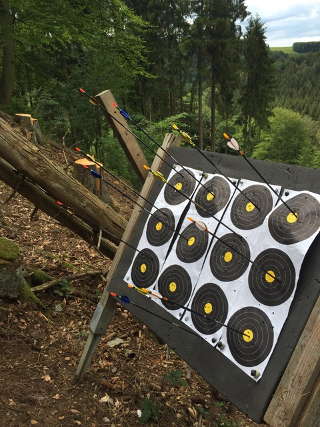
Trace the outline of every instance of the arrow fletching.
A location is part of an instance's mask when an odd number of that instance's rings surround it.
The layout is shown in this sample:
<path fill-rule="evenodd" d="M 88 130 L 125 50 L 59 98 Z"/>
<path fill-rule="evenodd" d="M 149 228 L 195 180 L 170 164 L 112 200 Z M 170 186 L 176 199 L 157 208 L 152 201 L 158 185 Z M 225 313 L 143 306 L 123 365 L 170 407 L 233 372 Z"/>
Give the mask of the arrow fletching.
<path fill-rule="evenodd" d="M 174 130 L 179 131 L 179 129 L 177 125 L 175 124 L 173 124 L 171 125 Z"/>
<path fill-rule="evenodd" d="M 227 143 L 228 147 L 236 151 L 240 151 L 240 147 L 238 143 L 235 138 L 232 137 Z"/>
<path fill-rule="evenodd" d="M 197 221 L 190 217 L 187 218 L 187 219 L 195 224 L 198 229 L 202 231 L 207 232 L 208 230 L 208 229 L 205 223 L 198 221 Z"/>

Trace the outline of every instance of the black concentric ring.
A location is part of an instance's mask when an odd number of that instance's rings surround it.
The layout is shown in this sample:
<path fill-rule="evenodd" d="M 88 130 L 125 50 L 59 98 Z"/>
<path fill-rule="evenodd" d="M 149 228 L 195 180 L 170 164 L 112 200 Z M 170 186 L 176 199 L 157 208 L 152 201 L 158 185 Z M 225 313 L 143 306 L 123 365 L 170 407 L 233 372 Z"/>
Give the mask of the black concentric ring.
<path fill-rule="evenodd" d="M 177 205 L 187 200 L 185 196 L 190 197 L 194 190 L 196 184 L 196 180 L 189 175 L 189 173 L 182 169 L 179 173 L 174 174 L 172 178 L 169 180 L 169 184 L 166 185 L 164 192 L 164 197 L 167 203 L 171 205 Z M 188 171 L 193 175 L 192 171 Z"/>
<path fill-rule="evenodd" d="M 246 270 L 250 261 L 250 251 L 249 246 L 245 239 L 234 233 L 223 235 L 213 248 L 210 257 L 210 267 L 213 274 L 217 279 L 226 282 L 238 279 Z"/>
<path fill-rule="evenodd" d="M 275 306 L 283 303 L 291 296 L 294 290 L 295 286 L 296 275 L 294 266 L 288 255 L 279 249 L 267 249 L 258 255 L 253 264 L 250 270 L 249 277 L 249 286 L 252 293 L 257 300 L 263 304 L 269 306 Z"/>
<path fill-rule="evenodd" d="M 178 241 L 176 251 L 177 256 L 181 262 L 191 263 L 199 260 L 203 256 L 206 251 L 208 244 L 208 232 L 201 230 L 194 224 L 190 224 L 183 232 Z"/>
<path fill-rule="evenodd" d="M 225 179 L 219 176 L 215 176 L 201 187 L 197 193 L 195 198 L 197 213 L 203 217 L 208 218 L 217 213 L 226 206 L 230 196 L 230 189 L 229 185 Z"/>
<path fill-rule="evenodd" d="M 227 339 L 230 350 L 235 360 L 241 365 L 248 367 L 256 366 L 263 362 L 268 356 L 273 347 L 274 337 L 273 327 L 269 318 L 263 311 L 253 307 L 245 307 L 233 314 L 228 323 L 229 328 L 227 330 Z M 235 331 L 243 332 L 243 336 L 238 332 Z"/>
<path fill-rule="evenodd" d="M 174 233 L 175 227 L 175 219 L 172 211 L 166 208 L 162 208 L 155 211 L 149 220 L 146 232 L 146 236 L 149 243 L 154 246 L 160 246 L 168 242 L 171 238 Z"/>
<path fill-rule="evenodd" d="M 191 313 L 192 320 L 195 327 L 200 333 L 207 335 L 213 334 L 219 330 L 222 326 L 221 324 L 225 323 L 228 313 L 228 301 L 222 289 L 218 286 L 212 283 L 207 283 L 198 290 L 193 299 L 191 309 L 197 313 Z"/>
<path fill-rule="evenodd" d="M 172 265 L 165 270 L 161 275 L 158 281 L 158 289 L 160 293 L 163 297 L 168 298 L 169 301 L 162 300 L 163 305 L 170 310 L 176 310 L 187 304 L 191 294 L 192 289 L 192 285 L 191 280 L 189 275 L 185 269 L 178 265 Z"/>
<path fill-rule="evenodd" d="M 247 230 L 254 229 L 263 223 L 266 217 L 272 209 L 273 205 L 273 199 L 270 190 L 266 187 L 262 185 L 252 185 L 243 190 L 236 198 L 231 209 L 231 219 L 234 225 L 240 229 Z M 249 203 L 250 199 L 253 203 Z"/>
<path fill-rule="evenodd" d="M 280 205 L 269 217 L 269 229 L 272 236 L 276 241 L 282 244 L 289 245 L 302 241 L 312 236 L 315 232 L 319 231 L 320 223 L 320 205 L 319 201 L 308 193 L 302 193 L 286 201 L 286 202 L 293 212 L 292 214 L 284 204 Z M 297 214 L 296 218 L 293 213 Z"/>
<path fill-rule="evenodd" d="M 132 266 L 131 273 L 131 277 L 133 282 L 137 287 L 144 288 L 148 288 L 154 283 L 158 276 L 159 272 L 159 262 L 158 258 L 152 250 L 148 249 L 144 249 L 139 252 L 134 261 Z"/>

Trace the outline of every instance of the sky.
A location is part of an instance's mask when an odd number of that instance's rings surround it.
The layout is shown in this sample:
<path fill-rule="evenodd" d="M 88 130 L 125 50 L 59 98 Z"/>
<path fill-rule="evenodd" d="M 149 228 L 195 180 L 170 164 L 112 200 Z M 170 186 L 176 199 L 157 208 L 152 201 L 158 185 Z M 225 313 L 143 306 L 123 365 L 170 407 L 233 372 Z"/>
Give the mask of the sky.
<path fill-rule="evenodd" d="M 276 46 L 292 46 L 293 42 L 304 41 L 320 41 L 320 0 L 306 0 L 302 1 L 294 0 L 246 0 L 248 10 L 254 15 L 259 14 L 266 27 L 267 42 L 271 47 Z"/>

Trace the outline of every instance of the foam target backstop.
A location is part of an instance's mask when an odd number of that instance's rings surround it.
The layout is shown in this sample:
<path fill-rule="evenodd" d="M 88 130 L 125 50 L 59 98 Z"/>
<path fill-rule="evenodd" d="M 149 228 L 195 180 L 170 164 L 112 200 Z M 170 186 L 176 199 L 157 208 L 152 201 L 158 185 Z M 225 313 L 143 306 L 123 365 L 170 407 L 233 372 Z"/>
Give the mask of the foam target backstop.
<path fill-rule="evenodd" d="M 155 215 L 141 214 L 130 243 L 139 249 L 139 253 L 127 247 L 110 284 L 110 289 L 124 295 L 146 308 L 195 332 L 191 334 L 129 304 L 127 308 L 151 328 L 211 384 L 244 412 L 257 421 L 261 421 L 268 404 L 319 294 L 319 267 L 316 261 L 316 252 L 320 245 L 317 235 L 320 223 L 318 187 L 320 172 L 304 168 L 254 160 L 255 165 L 273 187 L 278 197 L 262 182 L 240 157 L 207 153 L 232 181 L 233 185 L 215 171 L 213 167 L 194 150 L 174 147 L 171 154 L 192 173 L 188 173 L 176 165 L 174 170 L 163 166 L 162 171 L 175 189 L 156 180 L 149 198 L 156 206 L 151 210 Z M 171 301 L 151 300 L 127 288 L 128 283 L 158 291 Z M 188 221 L 189 217 L 206 225 L 210 234 Z M 281 202 L 280 197 L 299 215 L 293 215 Z M 181 195 L 180 190 L 195 200 L 194 205 Z M 192 179 L 193 174 L 200 183 Z M 242 189 L 241 194 L 235 187 Z M 184 310 L 181 305 L 191 310 Z"/>

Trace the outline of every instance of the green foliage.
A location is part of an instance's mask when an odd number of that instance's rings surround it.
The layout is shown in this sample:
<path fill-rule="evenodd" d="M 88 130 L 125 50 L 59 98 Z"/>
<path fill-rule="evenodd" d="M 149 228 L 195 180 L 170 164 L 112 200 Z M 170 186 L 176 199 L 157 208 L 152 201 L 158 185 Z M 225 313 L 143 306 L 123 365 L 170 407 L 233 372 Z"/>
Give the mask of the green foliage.
<path fill-rule="evenodd" d="M 277 91 L 274 105 L 288 108 L 298 112 L 304 115 L 308 115 L 314 119 L 319 121 L 320 113 L 320 104 L 318 101 L 320 94 L 320 82 L 319 78 L 320 66 L 320 53 L 308 53 L 301 55 L 287 55 L 281 52 L 272 52 L 272 57 L 275 61 L 276 75 L 276 85 Z"/>
<path fill-rule="evenodd" d="M 169 384 L 173 386 L 186 386 L 188 385 L 187 381 L 183 378 L 183 372 L 180 370 L 173 370 L 169 372 L 164 376 L 164 381 Z"/>
<path fill-rule="evenodd" d="M 274 95 L 274 74 L 272 62 L 266 42 L 266 29 L 260 18 L 251 18 L 247 27 L 243 43 L 245 76 L 243 85 L 240 92 L 240 99 L 241 121 L 243 124 L 243 135 L 246 142 L 246 151 L 250 153 L 253 143 L 261 129 L 266 128 L 268 124 L 268 120 L 271 110 L 271 105 Z"/>
<path fill-rule="evenodd" d="M 54 287 L 53 292 L 54 294 L 63 297 L 65 297 L 71 293 L 73 289 L 70 282 L 68 280 L 64 279 L 63 279 Z"/>
<path fill-rule="evenodd" d="M 310 118 L 302 116 L 294 111 L 278 107 L 273 110 L 273 115 L 270 119 L 270 129 L 262 133 L 261 141 L 255 148 L 253 152 L 252 157 L 260 159 L 265 159 L 292 164 L 298 164 L 306 166 L 311 166 L 313 155 L 313 151 L 319 149 L 319 142 L 316 142 L 317 126 Z"/>
<path fill-rule="evenodd" d="M 270 47 L 270 50 L 273 52 L 281 52 L 287 54 L 291 54 L 295 53 L 293 51 L 292 45 L 291 47 Z"/>
<path fill-rule="evenodd" d="M 292 47 L 294 52 L 300 53 L 319 52 L 320 52 L 320 42 L 318 41 L 314 41 L 310 42 L 298 42 L 294 43 Z"/>
<path fill-rule="evenodd" d="M 145 424 L 149 422 L 155 422 L 158 420 L 160 411 L 158 406 L 155 402 L 150 399 L 145 399 L 140 403 L 140 408 L 142 412 L 140 419 L 139 419 L 141 424 Z"/>

